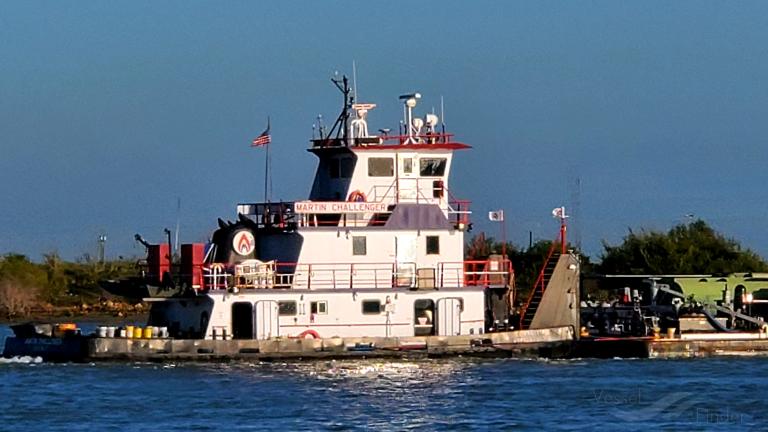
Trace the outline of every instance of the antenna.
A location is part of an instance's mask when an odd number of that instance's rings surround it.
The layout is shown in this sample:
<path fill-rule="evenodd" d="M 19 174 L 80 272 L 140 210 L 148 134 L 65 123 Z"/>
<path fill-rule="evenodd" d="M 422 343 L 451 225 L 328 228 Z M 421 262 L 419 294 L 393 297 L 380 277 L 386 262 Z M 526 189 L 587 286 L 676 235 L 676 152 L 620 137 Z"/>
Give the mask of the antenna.
<path fill-rule="evenodd" d="M 177 196 L 177 218 L 175 230 L 175 241 L 174 254 L 178 256 L 179 248 L 179 242 L 180 220 L 181 198 Z"/>
<path fill-rule="evenodd" d="M 442 95 L 441 94 L 440 101 L 440 107 L 441 113 L 440 117 L 441 119 L 441 123 L 442 133 L 445 134 L 445 128 L 444 99 Z"/>
<path fill-rule="evenodd" d="M 325 139 L 324 133 L 325 131 L 325 127 L 323 123 L 323 119 L 322 114 L 318 114 L 317 117 L 318 128 L 319 136 L 320 139 Z"/>
<path fill-rule="evenodd" d="M 355 101 L 359 101 L 360 100 L 358 96 L 357 87 L 357 80 L 356 67 L 356 63 L 354 59 L 352 63 L 353 81 L 353 97 Z"/>
<path fill-rule="evenodd" d="M 571 207 L 571 229 L 575 247 L 580 253 L 582 248 L 581 227 L 581 193 L 582 185 L 581 178 L 576 174 L 569 183 L 570 183 Z"/>

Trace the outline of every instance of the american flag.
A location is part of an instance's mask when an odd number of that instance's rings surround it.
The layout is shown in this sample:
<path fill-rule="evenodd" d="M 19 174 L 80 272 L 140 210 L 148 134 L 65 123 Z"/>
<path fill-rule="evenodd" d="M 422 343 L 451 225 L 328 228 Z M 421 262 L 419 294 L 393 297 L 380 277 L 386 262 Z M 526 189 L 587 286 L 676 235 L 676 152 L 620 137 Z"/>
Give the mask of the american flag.
<path fill-rule="evenodd" d="M 268 120 L 268 124 L 266 130 L 259 135 L 259 136 L 252 140 L 251 147 L 258 147 L 268 145 L 271 141 L 270 128 L 270 124 Z"/>

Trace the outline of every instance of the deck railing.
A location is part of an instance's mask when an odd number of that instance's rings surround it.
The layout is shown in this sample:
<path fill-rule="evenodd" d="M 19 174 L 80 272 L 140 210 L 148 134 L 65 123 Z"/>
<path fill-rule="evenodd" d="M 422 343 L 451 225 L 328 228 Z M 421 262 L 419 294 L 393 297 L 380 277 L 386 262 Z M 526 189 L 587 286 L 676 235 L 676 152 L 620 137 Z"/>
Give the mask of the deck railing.
<path fill-rule="evenodd" d="M 453 288 L 472 286 L 497 286 L 510 285 L 513 277 L 512 262 L 492 259 L 457 262 L 443 262 L 431 267 L 418 267 L 416 263 L 316 263 L 264 262 L 252 260 L 234 265 L 217 263 L 194 266 L 191 274 L 181 274 L 175 264 L 165 276 L 173 279 L 162 282 L 169 284 L 192 280 L 191 288 L 199 290 L 256 289 L 296 289 L 300 290 L 337 289 L 377 289 L 410 288 L 414 289 Z M 144 279 L 160 281 L 164 278 L 144 272 Z"/>

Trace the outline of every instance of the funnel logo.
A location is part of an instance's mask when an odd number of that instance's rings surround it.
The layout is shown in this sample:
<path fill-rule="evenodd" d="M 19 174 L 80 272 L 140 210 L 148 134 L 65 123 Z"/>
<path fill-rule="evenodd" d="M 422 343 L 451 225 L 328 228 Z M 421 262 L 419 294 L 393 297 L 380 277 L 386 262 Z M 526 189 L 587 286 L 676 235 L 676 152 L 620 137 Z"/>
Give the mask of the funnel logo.
<path fill-rule="evenodd" d="M 236 233 L 233 239 L 233 248 L 236 253 L 243 256 L 251 254 L 255 248 L 255 239 L 252 233 L 248 231 L 240 231 Z"/>

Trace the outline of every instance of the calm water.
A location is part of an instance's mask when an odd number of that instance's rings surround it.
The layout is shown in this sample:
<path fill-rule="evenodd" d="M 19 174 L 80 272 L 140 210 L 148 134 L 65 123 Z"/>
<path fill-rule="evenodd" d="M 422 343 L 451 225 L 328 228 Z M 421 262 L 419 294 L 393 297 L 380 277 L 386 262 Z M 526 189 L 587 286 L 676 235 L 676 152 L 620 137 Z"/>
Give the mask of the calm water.
<path fill-rule="evenodd" d="M 62 365 L 41 363 L 28 359 L 0 360 L 0 430 L 186 431 L 191 430 L 506 430 L 516 429 L 573 430 L 768 430 L 768 403 L 765 396 L 768 383 L 768 357 L 727 357 L 714 359 L 669 361 L 661 360 L 560 361 L 452 359 L 454 360 L 203 364 L 151 364 L 141 363 Z M 0 340 L 11 331 L 0 325 Z"/>

